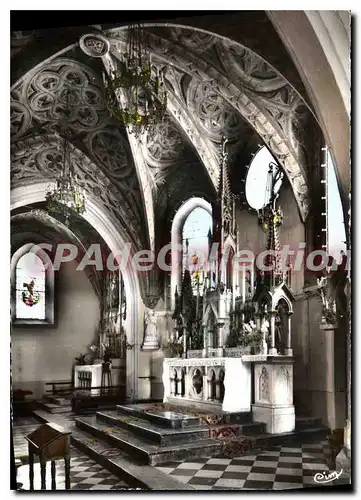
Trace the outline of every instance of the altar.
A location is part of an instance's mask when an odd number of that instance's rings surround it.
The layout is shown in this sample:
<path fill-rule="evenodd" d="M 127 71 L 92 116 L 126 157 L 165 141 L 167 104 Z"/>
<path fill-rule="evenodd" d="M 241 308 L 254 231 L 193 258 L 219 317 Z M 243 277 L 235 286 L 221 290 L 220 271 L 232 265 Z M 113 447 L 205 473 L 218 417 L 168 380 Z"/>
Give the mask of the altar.
<path fill-rule="evenodd" d="M 252 412 L 252 421 L 266 423 L 266 432 L 273 434 L 293 431 L 295 427 L 295 412 L 293 402 L 293 357 L 280 355 L 275 356 L 261 355 L 243 355 L 236 357 L 187 358 L 165 358 L 163 365 L 163 377 L 164 395 L 163 402 L 176 404 L 196 406 L 200 410 L 220 410 L 231 413 Z"/>
<path fill-rule="evenodd" d="M 226 140 L 222 140 L 220 169 L 221 173 L 216 203 L 214 208 L 213 229 L 208 235 L 209 251 L 209 262 L 202 264 L 196 253 L 189 255 L 189 240 L 184 241 L 184 268 L 181 283 L 175 287 L 173 319 L 174 323 L 173 331 L 169 333 L 169 350 L 173 355 L 182 357 L 165 358 L 163 364 L 164 402 L 195 406 L 200 409 L 210 409 L 232 413 L 251 412 L 253 421 L 265 423 L 266 432 L 274 434 L 293 431 L 295 427 L 295 414 L 293 402 L 293 378 L 292 321 L 294 297 L 290 287 L 290 275 L 281 262 L 279 229 L 282 224 L 283 214 L 277 203 L 273 165 L 269 165 L 268 180 L 270 197 L 258 214 L 260 223 L 267 234 L 266 271 L 257 268 L 255 258 L 241 266 L 237 256 L 241 252 L 241 235 L 236 222 L 235 198 L 230 189 L 227 165 Z M 220 251 L 212 255 L 211 249 L 215 243 Z"/>

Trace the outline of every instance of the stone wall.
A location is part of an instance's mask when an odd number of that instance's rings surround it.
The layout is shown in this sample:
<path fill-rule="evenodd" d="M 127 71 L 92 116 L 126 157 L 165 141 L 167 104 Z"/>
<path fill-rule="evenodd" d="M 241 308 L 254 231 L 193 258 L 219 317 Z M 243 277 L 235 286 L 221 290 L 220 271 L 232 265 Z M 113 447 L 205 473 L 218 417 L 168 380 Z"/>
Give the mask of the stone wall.
<path fill-rule="evenodd" d="M 345 393 L 346 383 L 345 377 L 346 371 L 345 331 L 342 324 L 335 330 L 321 328 L 321 303 L 317 291 L 310 291 L 299 296 L 296 301 L 293 325 L 292 343 L 295 358 L 294 371 L 294 400 L 297 415 L 321 417 L 324 424 L 332 428 L 344 427 L 346 416 L 346 397 Z"/>

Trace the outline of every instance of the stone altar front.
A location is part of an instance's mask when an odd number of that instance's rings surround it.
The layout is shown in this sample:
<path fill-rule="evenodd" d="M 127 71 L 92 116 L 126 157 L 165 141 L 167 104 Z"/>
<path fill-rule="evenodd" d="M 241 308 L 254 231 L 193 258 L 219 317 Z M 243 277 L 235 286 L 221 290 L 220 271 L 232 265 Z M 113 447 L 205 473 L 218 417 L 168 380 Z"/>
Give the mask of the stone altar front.
<path fill-rule="evenodd" d="M 200 410 L 220 410 L 228 412 L 252 412 L 252 421 L 265 423 L 267 432 L 273 434 L 293 431 L 295 427 L 295 412 L 293 404 L 293 358 L 289 356 L 251 355 L 243 355 L 239 357 L 185 358 L 165 358 L 163 364 L 163 375 L 164 395 L 163 402 L 196 406 Z M 251 379 L 252 369 L 254 373 L 254 382 L 252 390 Z M 252 405 L 252 391 L 254 403 Z"/>
<path fill-rule="evenodd" d="M 246 412 L 251 410 L 251 368 L 249 364 L 243 364 L 240 358 L 215 358 L 198 358 L 194 359 L 168 358 L 164 359 L 163 368 L 164 402 L 171 402 L 180 404 L 191 403 L 195 404 L 200 408 L 211 408 L 232 412 Z"/>

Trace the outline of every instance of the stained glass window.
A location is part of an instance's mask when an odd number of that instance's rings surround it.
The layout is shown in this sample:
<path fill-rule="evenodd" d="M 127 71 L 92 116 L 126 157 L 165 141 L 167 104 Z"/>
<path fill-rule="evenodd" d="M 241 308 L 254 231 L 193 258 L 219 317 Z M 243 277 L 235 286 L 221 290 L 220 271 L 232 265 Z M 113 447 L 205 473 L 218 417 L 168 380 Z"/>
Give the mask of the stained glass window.
<path fill-rule="evenodd" d="M 200 276 L 202 264 L 202 260 L 208 256 L 209 244 L 209 232 L 212 232 L 212 217 L 207 210 L 200 207 L 197 207 L 189 214 L 184 224 L 182 236 L 183 256 L 183 271 L 185 270 L 187 261 L 188 259 L 188 267 L 191 273 L 194 293 L 197 293 L 197 281 L 203 278 Z"/>
<path fill-rule="evenodd" d="M 45 303 L 46 299 L 45 292 L 45 286 L 46 272 L 44 264 L 40 258 L 34 252 L 29 252 L 22 256 L 18 261 L 16 268 L 16 319 L 34 319 L 45 320 Z"/>

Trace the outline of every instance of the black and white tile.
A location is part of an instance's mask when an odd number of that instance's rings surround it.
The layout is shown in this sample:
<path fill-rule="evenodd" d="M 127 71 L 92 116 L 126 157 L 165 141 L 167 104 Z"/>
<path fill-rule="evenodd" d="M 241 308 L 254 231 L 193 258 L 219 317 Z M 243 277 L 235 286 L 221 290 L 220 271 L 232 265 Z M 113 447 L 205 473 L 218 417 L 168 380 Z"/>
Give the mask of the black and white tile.
<path fill-rule="evenodd" d="M 88 457 L 82 454 L 73 448 L 72 453 L 70 467 L 70 472 L 71 490 L 127 490 L 131 489 L 127 483 L 102 467 Z M 65 490 L 65 474 L 64 461 L 60 460 L 56 462 L 56 490 Z M 25 465 L 18 468 L 17 481 L 22 484 L 21 490 L 29 490 L 29 466 Z M 40 463 L 34 463 L 34 491 L 41 490 Z M 46 490 L 51 490 L 51 477 L 50 462 L 47 462 L 46 471 Z"/>
<path fill-rule="evenodd" d="M 190 485 L 199 490 L 238 490 L 242 489 L 271 490 L 298 489 L 313 486 L 322 486 L 326 484 L 316 483 L 315 474 L 330 471 L 327 462 L 328 447 L 326 442 L 321 443 L 305 444 L 297 446 L 278 446 L 266 451 L 252 455 L 234 458 L 203 458 L 180 462 L 172 462 L 156 467 L 160 470 L 172 476 L 182 482 Z M 327 486 L 332 486 L 333 482 L 328 482 Z"/>

